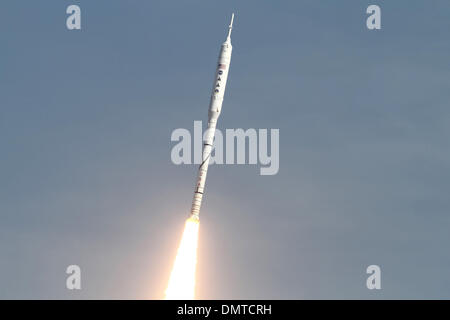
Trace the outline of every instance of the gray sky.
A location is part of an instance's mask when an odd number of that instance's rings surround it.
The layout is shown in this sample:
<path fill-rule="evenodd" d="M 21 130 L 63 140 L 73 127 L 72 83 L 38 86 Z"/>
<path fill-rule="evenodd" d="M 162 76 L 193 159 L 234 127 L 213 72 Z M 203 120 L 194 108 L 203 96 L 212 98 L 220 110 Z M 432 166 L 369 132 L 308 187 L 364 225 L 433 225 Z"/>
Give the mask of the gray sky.
<path fill-rule="evenodd" d="M 175 128 L 193 128 L 193 120 L 206 120 L 209 98 L 219 46 L 224 41 L 231 12 L 236 12 L 231 69 L 219 128 L 280 128 L 280 172 L 274 176 L 260 176 L 258 165 L 217 165 L 210 168 L 201 217 L 197 296 L 201 298 L 342 298 L 450 298 L 449 210 L 450 170 L 449 52 L 450 5 L 449 1 L 196 1 L 28 1 L 8 0 L 0 2 L 0 151 L 0 298 L 162 298 L 183 226 L 190 207 L 197 165 L 172 165 L 170 135 Z M 82 31 L 68 31 L 65 25 L 67 5 L 77 3 L 82 9 Z M 67 291 L 65 268 L 72 263 L 82 268 L 82 291 Z M 365 25 L 367 5 L 379 4 L 382 11 L 382 30 L 370 32 Z M 367 265 L 378 264 L 382 271 L 382 290 L 368 290 L 365 285 Z"/>

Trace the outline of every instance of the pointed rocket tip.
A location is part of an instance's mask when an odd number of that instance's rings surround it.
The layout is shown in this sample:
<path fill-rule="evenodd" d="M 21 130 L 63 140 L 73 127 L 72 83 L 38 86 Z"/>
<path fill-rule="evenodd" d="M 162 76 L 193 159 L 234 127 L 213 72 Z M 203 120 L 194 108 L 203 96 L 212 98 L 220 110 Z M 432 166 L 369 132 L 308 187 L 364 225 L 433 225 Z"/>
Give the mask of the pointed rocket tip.
<path fill-rule="evenodd" d="M 229 41 L 231 36 L 231 33 L 233 25 L 234 17 L 234 13 L 232 13 L 231 19 L 230 23 L 227 37 L 227 41 Z"/>

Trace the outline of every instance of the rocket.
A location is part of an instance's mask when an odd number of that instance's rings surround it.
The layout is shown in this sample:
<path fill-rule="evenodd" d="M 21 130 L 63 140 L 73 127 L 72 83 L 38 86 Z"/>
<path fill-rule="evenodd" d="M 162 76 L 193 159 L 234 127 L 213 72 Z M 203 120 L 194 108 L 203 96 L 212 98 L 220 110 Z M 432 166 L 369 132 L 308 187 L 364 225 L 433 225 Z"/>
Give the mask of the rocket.
<path fill-rule="evenodd" d="M 197 179 L 189 218 L 198 220 L 201 205 L 204 192 L 206 177 L 212 149 L 217 121 L 220 115 L 229 71 L 232 50 L 231 39 L 231 34 L 234 17 L 234 13 L 233 12 L 231 19 L 226 40 L 221 47 L 214 79 L 208 114 L 208 126 L 203 143 L 202 162 L 199 167 Z"/>

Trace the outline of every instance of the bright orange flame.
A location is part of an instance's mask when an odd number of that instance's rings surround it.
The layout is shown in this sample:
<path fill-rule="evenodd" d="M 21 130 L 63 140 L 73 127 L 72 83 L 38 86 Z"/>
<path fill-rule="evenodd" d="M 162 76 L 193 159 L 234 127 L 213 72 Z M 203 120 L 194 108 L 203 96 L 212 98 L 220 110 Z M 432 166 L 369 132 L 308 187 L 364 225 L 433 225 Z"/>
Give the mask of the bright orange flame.
<path fill-rule="evenodd" d="M 198 219 L 188 218 L 185 224 L 185 227 L 181 241 L 170 277 L 168 285 L 165 294 L 165 299 L 170 300 L 190 300 L 194 299 L 195 285 L 195 276 L 197 257 L 198 233 L 199 227 L 199 223 Z"/>

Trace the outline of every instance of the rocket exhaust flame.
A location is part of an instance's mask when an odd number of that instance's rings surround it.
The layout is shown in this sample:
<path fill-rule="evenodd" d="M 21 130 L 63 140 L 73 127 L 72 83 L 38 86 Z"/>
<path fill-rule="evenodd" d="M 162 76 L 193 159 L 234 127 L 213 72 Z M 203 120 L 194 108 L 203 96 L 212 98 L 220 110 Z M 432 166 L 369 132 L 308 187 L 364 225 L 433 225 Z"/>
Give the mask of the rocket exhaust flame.
<path fill-rule="evenodd" d="M 199 230 L 199 220 L 190 217 L 186 222 L 182 238 L 180 243 L 175 261 L 170 277 L 168 286 L 165 295 L 165 299 L 170 300 L 194 300 L 195 284 L 195 275 L 197 259 L 198 232 Z"/>
<path fill-rule="evenodd" d="M 182 238 L 177 254 L 165 295 L 165 299 L 194 299 L 195 283 L 195 276 L 197 257 L 197 251 L 200 209 L 204 192 L 206 177 L 213 144 L 217 121 L 220 115 L 227 81 L 231 58 L 232 49 L 231 40 L 231 33 L 233 25 L 234 14 L 232 14 L 231 21 L 229 26 L 226 40 L 221 46 L 210 103 L 208 117 L 208 133 L 204 141 L 202 157 L 203 161 L 199 168 L 190 215 L 186 222 Z"/>

